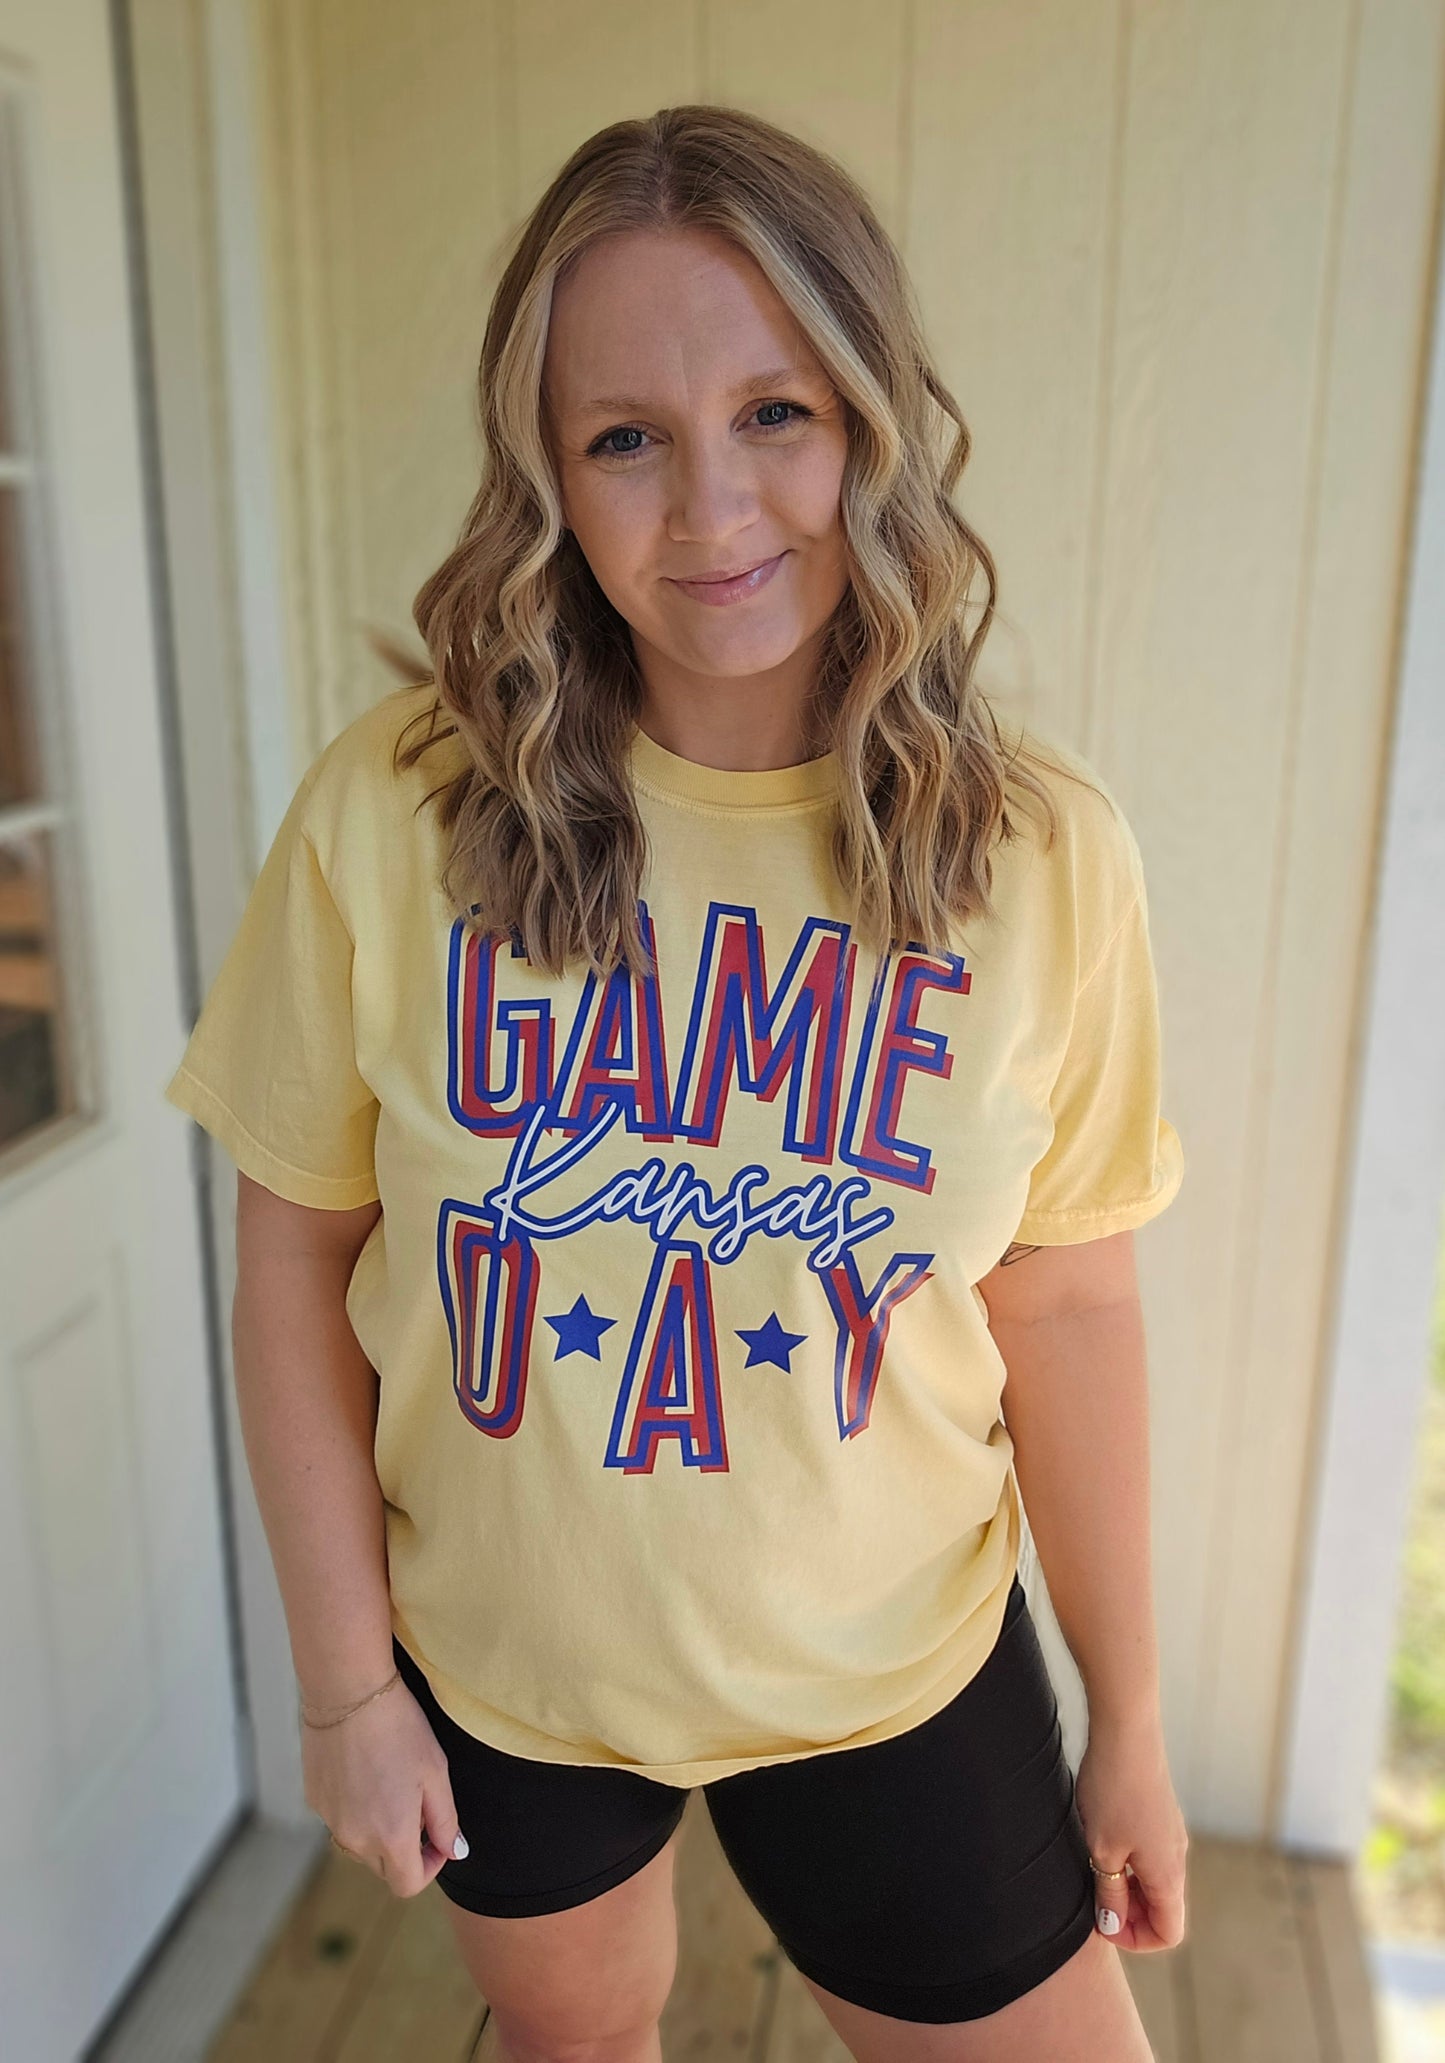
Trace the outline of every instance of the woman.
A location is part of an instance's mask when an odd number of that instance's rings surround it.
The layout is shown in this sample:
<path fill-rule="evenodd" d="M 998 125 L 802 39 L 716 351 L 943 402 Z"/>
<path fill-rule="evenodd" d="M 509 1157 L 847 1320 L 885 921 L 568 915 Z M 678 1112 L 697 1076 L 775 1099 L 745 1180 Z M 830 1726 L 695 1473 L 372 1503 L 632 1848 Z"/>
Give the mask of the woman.
<path fill-rule="evenodd" d="M 854 2056 L 867 2061 L 1148 2057 L 1115 1948 L 1166 1948 L 1182 1938 L 1185 1835 L 1162 1750 L 1149 1569 L 1144 1349 L 1131 1237 L 1179 1188 L 1182 1150 L 1159 1110 L 1159 1030 L 1138 847 L 1114 800 L 1079 756 L 1021 733 L 1010 750 L 973 676 L 995 597 L 989 554 L 950 504 L 968 433 L 928 360 L 896 250 L 836 163 L 741 111 L 688 105 L 606 128 L 573 154 L 524 226 L 493 303 L 479 375 L 488 467 L 457 546 L 416 599 L 434 679 L 394 690 L 336 737 L 301 781 L 168 1095 L 218 1135 L 241 1169 L 234 1355 L 247 1452 L 283 1595 L 302 1701 L 306 1795 L 336 1839 L 407 1897 L 436 1877 L 508 2058 L 653 2059 L 675 1960 L 671 1836 L 699 1786 L 733 1870 Z M 1092 1721 L 1075 1783 L 1018 1571 L 1021 1492 Z M 988 601 L 971 636 L 964 605 L 981 568 Z"/>

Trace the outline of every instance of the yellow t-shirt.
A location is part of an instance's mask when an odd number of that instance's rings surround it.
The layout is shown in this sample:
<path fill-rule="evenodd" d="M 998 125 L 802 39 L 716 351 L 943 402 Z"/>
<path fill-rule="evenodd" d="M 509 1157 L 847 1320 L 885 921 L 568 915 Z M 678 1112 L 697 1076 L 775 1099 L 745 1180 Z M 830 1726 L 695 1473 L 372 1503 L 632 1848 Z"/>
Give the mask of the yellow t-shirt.
<path fill-rule="evenodd" d="M 658 979 L 537 973 L 511 941 L 483 943 L 452 915 L 438 886 L 443 840 L 423 795 L 459 764 L 457 739 L 440 741 L 403 777 L 390 768 L 396 734 L 432 690 L 397 688 L 340 733 L 305 773 L 166 1096 L 215 1134 L 244 1172 L 286 1198 L 321 1209 L 384 1205 L 350 1280 L 346 1310 L 381 1384 L 374 1457 L 384 1500 L 394 1630 L 457 1723 L 498 1748 L 538 1760 L 618 1766 L 679 1786 L 895 1736 L 940 1710 L 978 1670 L 996 1639 L 1019 1549 L 1019 1504 L 1000 1401 L 1005 1371 L 975 1285 L 1014 1240 L 1069 1244 L 1141 1225 L 1172 1201 L 1184 1173 L 1179 1137 L 1160 1114 L 1159 1018 L 1138 847 L 1113 798 L 1055 777 L 1062 831 L 1047 853 L 1020 809 L 1021 838 L 993 849 L 997 919 L 946 954 L 875 954 L 855 939 L 830 857 L 833 756 L 778 770 L 728 772 L 685 761 L 636 730 L 631 772 L 650 851 L 642 898 Z M 1099 778 L 1050 737 L 1056 756 Z"/>

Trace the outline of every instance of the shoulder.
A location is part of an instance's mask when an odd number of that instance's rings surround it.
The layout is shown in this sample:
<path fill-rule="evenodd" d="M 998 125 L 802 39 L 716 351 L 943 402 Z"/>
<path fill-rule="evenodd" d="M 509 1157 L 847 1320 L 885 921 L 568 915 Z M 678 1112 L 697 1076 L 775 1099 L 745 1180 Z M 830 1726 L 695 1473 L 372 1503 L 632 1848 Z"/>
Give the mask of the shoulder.
<path fill-rule="evenodd" d="M 1120 871 L 1133 887 L 1143 879 L 1138 842 L 1116 792 L 1097 764 L 1065 741 L 1058 731 L 1031 718 L 1026 725 L 1016 719 L 1001 724 L 1007 744 L 1020 744 L 1019 760 L 1043 782 L 1055 807 L 1059 841 L 1065 858 L 1074 866 Z"/>
<path fill-rule="evenodd" d="M 1136 835 L 1114 789 L 1098 765 L 1067 742 L 1051 725 L 1000 715 L 1000 728 L 1008 752 L 1040 782 L 1053 806 L 1056 829 L 1051 842 L 1039 803 L 1009 780 L 1009 814 L 1017 829 L 1017 856 L 1028 899 L 1044 905 L 1057 950 L 1068 952 L 1082 977 L 1134 906 L 1144 900 L 1143 864 Z"/>
<path fill-rule="evenodd" d="M 436 698 L 430 682 L 395 687 L 344 725 L 314 758 L 302 778 L 303 826 L 325 865 L 340 862 L 361 840 L 374 846 L 379 831 L 398 830 L 414 815 L 422 798 L 454 772 L 459 744 L 454 735 L 429 746 L 411 767 L 397 768 L 397 747 L 428 738 L 428 714 Z"/>
<path fill-rule="evenodd" d="M 335 790 L 381 783 L 394 772 L 394 752 L 404 736 L 426 736 L 426 716 L 436 698 L 430 682 L 400 686 L 387 692 L 342 727 L 312 760 L 303 777 L 302 786 L 323 796 Z"/>

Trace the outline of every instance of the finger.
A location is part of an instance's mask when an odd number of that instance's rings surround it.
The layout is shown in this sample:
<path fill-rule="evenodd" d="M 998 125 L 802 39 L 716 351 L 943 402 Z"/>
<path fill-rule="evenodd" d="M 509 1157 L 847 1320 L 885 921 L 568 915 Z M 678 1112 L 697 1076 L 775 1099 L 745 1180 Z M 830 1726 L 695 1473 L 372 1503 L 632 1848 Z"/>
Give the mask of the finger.
<path fill-rule="evenodd" d="M 420 1834 L 415 1832 L 411 1837 L 388 1843 L 382 1855 L 380 1864 L 382 1877 L 394 1894 L 400 1897 L 413 1897 L 427 1886 L 435 1872 L 433 1868 L 424 1865 Z"/>
<path fill-rule="evenodd" d="M 1152 1905 L 1139 1877 L 1131 1868 L 1129 1901 L 1121 1929 L 1111 1937 L 1115 1946 L 1122 1950 L 1144 1952 L 1170 1948 L 1176 1945 L 1183 1935 L 1182 1908 L 1176 1921 L 1162 1919 L 1159 1911 Z"/>
<path fill-rule="evenodd" d="M 363 1849 L 344 1844 L 333 1834 L 329 1837 L 333 1848 L 379 1877 L 385 1883 L 391 1882 L 392 1878 L 388 1873 L 388 1851 L 369 1848 Z M 393 1875 L 397 1873 L 393 1858 Z"/>
<path fill-rule="evenodd" d="M 1163 1942 L 1172 1943 L 1182 1939 L 1185 1923 L 1185 1872 L 1182 1860 L 1175 1866 L 1154 1867 L 1147 1859 L 1133 1869 L 1133 1911 Z"/>
<path fill-rule="evenodd" d="M 1125 1862 L 1109 1862 L 1100 1857 L 1099 1867 L 1094 1870 L 1095 1928 L 1107 1937 L 1117 1940 L 1122 1933 L 1129 1915 L 1130 1897 L 1130 1880 L 1127 1874 L 1117 1877 L 1105 1872 L 1125 1869 Z"/>
<path fill-rule="evenodd" d="M 1136 1918 L 1131 1916 L 1125 1923 L 1124 1930 L 1114 1938 L 1116 1947 L 1137 1952 L 1147 1952 L 1170 1948 L 1176 1945 L 1174 1941 L 1163 1936 L 1154 1928 L 1147 1916 Z"/>
<path fill-rule="evenodd" d="M 448 1773 L 444 1768 L 435 1779 L 424 1784 L 422 1807 L 423 1841 L 431 1844 L 427 1859 L 439 1869 L 446 1860 L 462 1860 L 469 1852 L 469 1843 L 460 1828 Z"/>

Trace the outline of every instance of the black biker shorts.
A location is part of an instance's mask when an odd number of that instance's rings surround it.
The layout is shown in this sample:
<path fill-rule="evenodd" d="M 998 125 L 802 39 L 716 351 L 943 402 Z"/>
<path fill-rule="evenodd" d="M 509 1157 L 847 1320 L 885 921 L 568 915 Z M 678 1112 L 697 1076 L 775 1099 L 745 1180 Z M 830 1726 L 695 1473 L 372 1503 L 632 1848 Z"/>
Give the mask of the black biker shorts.
<path fill-rule="evenodd" d="M 1082 1946 L 1094 1924 L 1093 1878 L 1053 1691 L 1023 1587 L 1015 1576 L 997 1643 L 981 1668 L 950 1703 L 922 1723 L 890 1739 L 740 1772 L 702 1786 L 720 1844 L 741 1886 L 796 1969 L 839 1998 L 901 2020 L 945 2024 L 990 2014 L 1040 1983 Z M 436 1880 L 449 1898 L 470 1911 L 497 1916 L 533 1915 L 574 1907 L 621 1883 L 659 1853 L 681 1820 L 689 1792 L 617 1767 L 573 1765 L 515 1757 L 469 1735 L 441 1709 L 417 1663 L 394 1638 L 396 1666 L 425 1711 L 447 1756 L 454 1801 L 470 1854 L 442 1865 Z"/>

